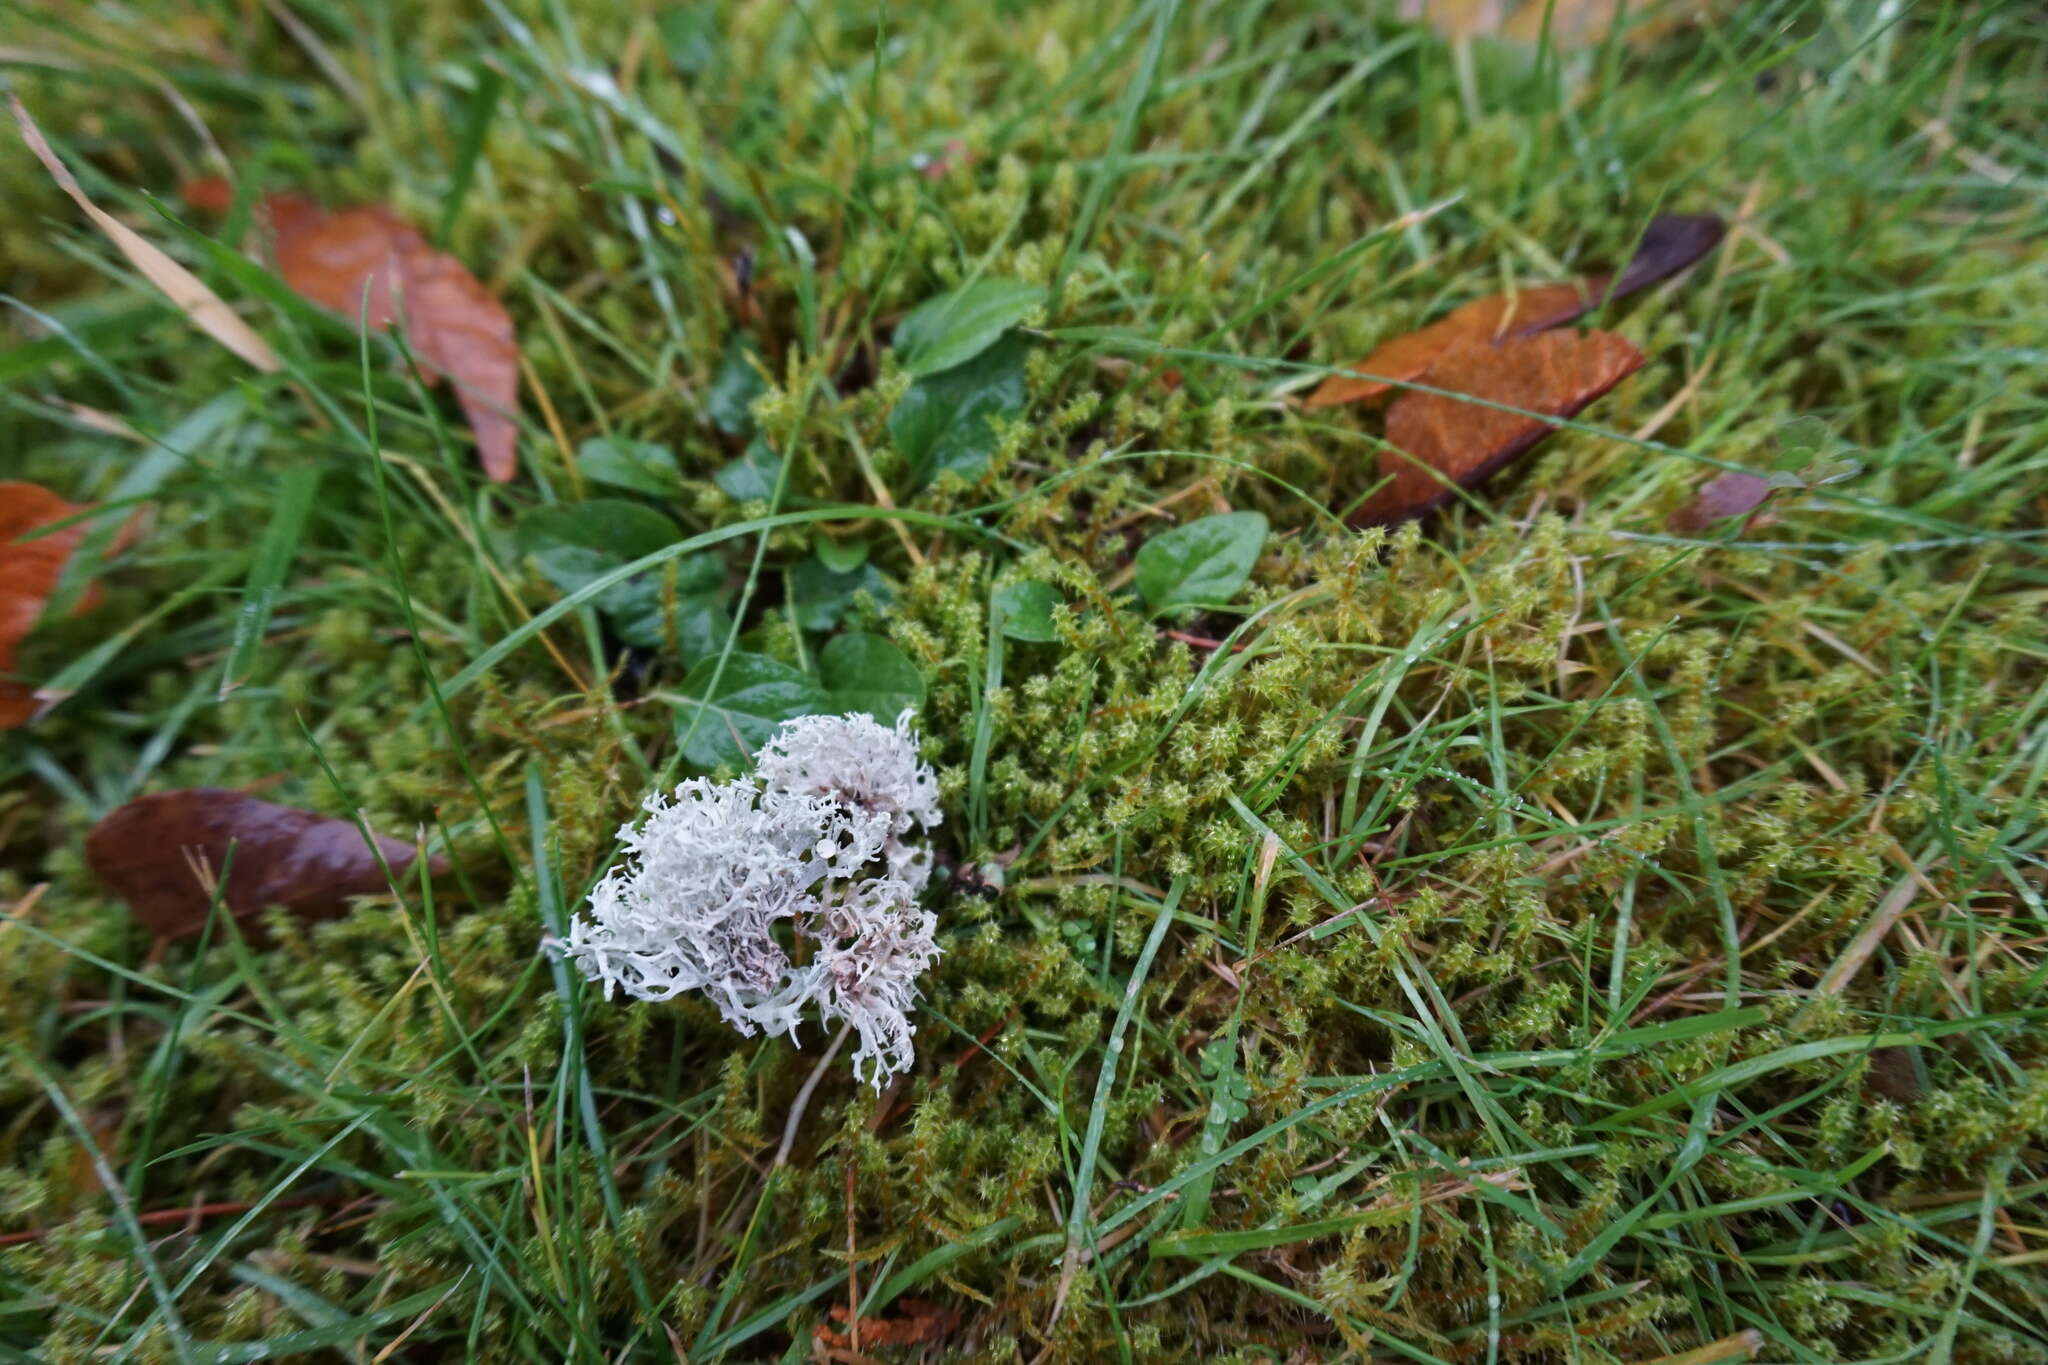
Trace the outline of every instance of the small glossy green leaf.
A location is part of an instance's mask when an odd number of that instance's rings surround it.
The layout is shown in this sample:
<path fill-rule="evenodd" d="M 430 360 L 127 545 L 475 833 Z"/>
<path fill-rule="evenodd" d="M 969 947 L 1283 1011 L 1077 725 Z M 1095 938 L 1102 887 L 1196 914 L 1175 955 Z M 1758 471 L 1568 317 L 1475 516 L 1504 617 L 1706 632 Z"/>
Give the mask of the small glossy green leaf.
<path fill-rule="evenodd" d="M 717 20 L 708 8 L 691 5 L 672 5 L 661 8 L 656 23 L 671 64 L 683 76 L 699 76 L 715 68 L 718 61 L 721 38 Z"/>
<path fill-rule="evenodd" d="M 721 643 L 730 620 L 723 606 L 725 565 L 715 554 L 705 553 L 681 557 L 663 566 L 659 572 L 638 576 L 622 585 L 615 601 L 607 607 L 607 616 L 620 640 L 633 645 L 655 649 L 666 645 L 672 637 L 665 616 L 672 606 L 674 618 L 674 637 L 686 662 L 701 656 Z"/>
<path fill-rule="evenodd" d="M 706 658 L 691 669 L 680 685 L 676 726 L 684 757 L 699 768 L 710 769 L 726 762 L 738 767 L 747 764 L 783 721 L 804 715 L 829 713 L 831 700 L 817 683 L 801 671 L 762 654 L 735 653 L 725 658 L 721 669 L 717 656 Z"/>
<path fill-rule="evenodd" d="M 675 456 L 665 446 L 615 437 L 597 437 L 584 441 L 577 451 L 577 464 L 586 479 L 657 497 L 671 497 L 680 490 L 681 477 Z"/>
<path fill-rule="evenodd" d="M 834 711 L 842 713 L 864 712 L 883 725 L 892 725 L 904 709 L 920 707 L 925 697 L 925 681 L 913 662 L 895 644 L 878 635 L 855 633 L 836 637 L 827 643 L 819 655 L 819 672 Z"/>
<path fill-rule="evenodd" d="M 903 318 L 895 331 L 894 346 L 903 369 L 914 377 L 922 377 L 958 366 L 985 351 L 1005 332 L 1023 321 L 1045 299 L 1042 287 L 1011 279 L 983 279 L 920 304 Z"/>
<path fill-rule="evenodd" d="M 1804 416 L 1786 422 L 1777 429 L 1776 438 L 1779 456 L 1775 466 L 1786 470 L 1797 469 L 1829 452 L 1834 444 L 1834 435 L 1828 424 L 1819 418 Z"/>
<path fill-rule="evenodd" d="M 829 536 L 821 534 L 814 538 L 814 550 L 819 560 L 832 572 L 842 574 L 852 573 L 867 561 L 870 547 L 865 539 L 836 540 Z"/>
<path fill-rule="evenodd" d="M 838 625 L 860 592 L 867 591 L 880 605 L 890 601 L 891 594 L 886 580 L 872 564 L 863 564 L 851 573 L 835 573 L 816 557 L 798 562 L 790 571 L 791 605 L 797 624 L 806 631 L 827 631 Z"/>
<path fill-rule="evenodd" d="M 951 470 L 971 479 L 984 471 L 998 444 L 997 421 L 1017 417 L 1026 407 L 1025 361 L 1029 351 L 1029 340 L 1019 334 L 1006 337 L 968 362 L 914 382 L 890 413 L 889 426 L 892 441 L 910 469 L 912 487 L 920 487 L 941 472 Z"/>
<path fill-rule="evenodd" d="M 752 339 L 744 333 L 736 332 L 729 338 L 707 395 L 707 408 L 714 425 L 728 435 L 751 438 L 756 430 L 750 404 L 766 390 L 766 385 L 756 366 L 760 353 Z"/>
<path fill-rule="evenodd" d="M 1212 515 L 1154 537 L 1139 549 L 1135 561 L 1135 579 L 1139 592 L 1155 610 L 1194 604 L 1215 605 L 1228 602 L 1245 584 L 1262 550 L 1267 533 L 1267 519 L 1257 511 Z"/>
<path fill-rule="evenodd" d="M 572 592 L 621 565 L 663 548 L 679 538 L 677 527 L 667 516 L 640 503 L 619 499 L 592 499 L 578 504 L 535 508 L 518 524 L 517 541 L 522 551 L 532 557 L 544 575 L 564 592 Z M 630 612 L 644 609 L 644 585 L 630 581 L 612 586 L 594 600 L 596 607 L 607 612 Z"/>
<path fill-rule="evenodd" d="M 781 471 L 781 458 L 757 437 L 742 455 L 731 460 L 713 475 L 713 482 L 731 497 L 740 502 L 768 501 L 772 496 Z"/>
<path fill-rule="evenodd" d="M 1002 629 L 1004 634 L 1018 640 L 1041 643 L 1055 642 L 1058 637 L 1051 612 L 1062 602 L 1058 592 L 1047 584 L 1033 580 L 1023 580 L 1004 585 L 996 590 L 993 599 L 1003 614 Z"/>

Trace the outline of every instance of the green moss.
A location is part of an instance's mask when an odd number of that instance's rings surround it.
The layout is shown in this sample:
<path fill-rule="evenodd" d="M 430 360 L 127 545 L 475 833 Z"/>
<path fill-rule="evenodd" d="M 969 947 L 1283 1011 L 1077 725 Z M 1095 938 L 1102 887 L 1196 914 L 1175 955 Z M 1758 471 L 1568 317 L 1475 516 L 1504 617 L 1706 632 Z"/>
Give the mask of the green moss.
<path fill-rule="evenodd" d="M 8 393 L 7 466 L 79 500 L 115 496 L 149 450 L 76 423 L 58 397 L 165 439 L 222 393 L 237 406 L 152 475 L 148 529 L 117 558 L 96 611 L 39 627 L 21 667 L 41 679 L 200 582 L 1 756 L 0 1035 L 0 1238 L 0 1344 L 48 1359 L 178 1359 L 183 1341 L 254 1343 L 351 1320 L 367 1356 L 408 1328 L 423 1359 L 660 1359 L 801 1359 L 831 1304 L 889 1281 L 963 1315 L 934 1353 L 979 1360 L 1410 1358 L 1651 1360 L 1756 1327 L 1769 1358 L 1877 1358 L 1940 1343 L 1959 1358 L 2037 1359 L 2048 1039 L 2039 1028 L 2040 399 L 2023 380 L 2048 291 L 2037 204 L 1946 145 L 2017 164 L 2039 133 L 2040 49 L 1966 9 L 1886 34 L 1767 7 L 1544 71 L 1489 43 L 1461 48 L 1336 7 L 1180 14 L 1126 145 L 1116 133 L 1150 27 L 1088 5 L 877 18 L 860 7 L 738 6 L 686 43 L 630 7 L 396 5 L 298 11 L 349 90 L 298 40 L 197 7 L 145 33 L 90 13 L 44 36 L 83 71 L 24 80 L 23 94 L 105 203 L 183 253 L 131 188 L 168 195 L 196 157 L 134 67 L 164 70 L 246 174 L 439 222 L 479 66 L 508 83 L 446 246 L 504 289 L 532 376 L 521 483 L 480 487 L 454 409 L 353 347 L 213 278 L 293 360 L 292 384 L 262 384 L 172 318 L 108 332 L 91 318 L 147 299 L 20 157 L 0 238 L 26 299 L 83 338 Z M 893 589 L 847 622 L 891 637 L 927 677 L 921 728 L 942 782 L 946 865 L 1004 875 L 990 897 L 948 885 L 913 1073 L 878 1096 L 828 1068 L 778 1169 L 784 1123 L 828 1040 L 739 1038 L 705 1001 L 623 1006 L 558 986 L 539 941 L 607 863 L 643 792 L 675 777 L 676 658 L 619 650 L 595 617 L 572 613 L 452 695 L 463 670 L 555 598 L 512 546 L 519 513 L 584 492 L 560 445 L 615 431 L 672 448 L 687 482 L 670 511 L 690 534 L 759 520 L 710 481 L 741 448 L 709 421 L 705 396 L 735 328 L 769 358 L 754 421 L 790 465 L 782 509 L 839 506 Z M 1421 525 L 1352 533 L 1331 517 L 1368 493 L 1382 418 L 1285 402 L 1289 366 L 1340 364 L 1478 294 L 1619 261 L 1655 205 L 1748 217 L 1696 277 L 1601 318 L 1651 354 L 1649 366 L 1472 501 Z M 82 864 L 92 817 L 144 788 L 225 785 L 444 842 L 452 875 L 248 946 L 153 950 Z M 908 492 L 886 419 L 907 383 L 886 346 L 897 315 L 976 274 L 1062 284 L 1028 364 L 1028 418 L 1006 428 L 985 476 Z M 1128 593 L 1131 554 L 1150 534 L 1223 507 L 1263 511 L 1275 530 L 1235 609 L 1154 621 Z M 1820 415 L 1862 470 L 1727 541 L 1666 532 L 1711 462 L 1768 464 L 1787 419 Z M 721 544 L 748 647 L 804 667 L 821 644 L 785 611 L 783 581 L 822 532 L 793 524 Z M 291 467 L 323 482 L 250 674 L 219 698 L 251 553 Z M 144 1214 L 215 1202 L 236 1212 L 146 1228 L 182 1327 L 169 1322 L 123 1212 L 81 1158 L 81 1124 Z M 1181 911 L 1142 988 L 1105 1110 L 1091 1115 L 1109 1022 L 1171 882 Z M 1058 590 L 1053 642 L 990 641 L 990 594 L 1025 577 Z M 1840 991 L 1814 991 L 1901 884 L 1908 908 Z M 1175 1250 L 1180 1235 L 1243 1235 L 1223 1271 Z M 1094 1254 L 1060 1274 L 1077 1192 Z M 1219 1101 L 1218 1143 L 1245 1147 L 1197 1181 Z M 1101 1168 L 1074 1171 L 1090 1117 L 1101 1119 Z"/>

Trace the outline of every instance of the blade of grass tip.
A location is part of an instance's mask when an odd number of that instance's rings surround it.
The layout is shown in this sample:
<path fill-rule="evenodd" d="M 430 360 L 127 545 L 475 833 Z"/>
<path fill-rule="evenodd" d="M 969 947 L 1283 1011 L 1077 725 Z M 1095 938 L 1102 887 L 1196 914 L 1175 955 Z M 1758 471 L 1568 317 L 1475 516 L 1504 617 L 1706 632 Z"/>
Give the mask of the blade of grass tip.
<path fill-rule="evenodd" d="M 1206 1061 L 1213 1070 L 1209 1109 L 1204 1121 L 1199 1151 L 1209 1157 L 1220 1151 L 1233 1120 L 1232 1109 L 1240 1089 L 1239 1043 L 1250 962 L 1257 950 L 1271 872 L 1278 853 L 1277 839 L 1262 840 L 1252 871 L 1250 920 L 1241 955 L 1247 964 L 1239 970 L 1234 1003 L 1224 1027 L 1205 1047 Z M 1187 1230 L 1201 1226 L 1208 1217 L 1214 1172 L 1209 1172 L 1192 1184 L 1183 1197 L 1179 1225 Z"/>
<path fill-rule="evenodd" d="M 1004 609 L 999 598 L 991 592 L 989 600 L 986 676 L 976 698 L 973 748 L 971 753 L 969 775 L 969 809 L 970 845 L 978 847 L 986 830 L 987 820 L 987 765 L 993 737 L 993 694 L 1002 684 L 1004 653 Z"/>
<path fill-rule="evenodd" d="M 149 1285 L 157 1304 L 157 1311 L 168 1328 L 172 1348 L 180 1362 L 190 1365 L 193 1359 L 188 1350 L 189 1335 L 178 1312 L 175 1299 L 119 1177 L 115 1173 L 67 1094 L 36 1058 L 17 1045 L 9 1044 L 7 1049 L 32 1074 L 90 1160 L 95 1173 L 114 1206 L 117 1220 L 131 1245 L 131 1251 Z"/>
<path fill-rule="evenodd" d="M 504 75 L 495 67 L 480 63 L 476 68 L 476 84 L 465 104 L 444 210 L 436 231 L 436 243 L 445 247 L 468 196 L 482 149 L 506 83 Z"/>
<path fill-rule="evenodd" d="M 745 1282 L 744 1270 L 750 1261 L 756 1237 L 766 1210 L 772 1201 L 782 1174 L 782 1168 L 771 1168 L 752 1210 L 731 1268 L 727 1271 L 712 1309 L 691 1348 L 693 1357 L 707 1359 L 714 1357 L 707 1344 Z M 821 1293 L 836 1289 L 845 1281 L 837 1276 L 825 1281 Z"/>
<path fill-rule="evenodd" d="M 19 97 L 11 92 L 7 98 L 25 144 L 63 190 L 151 284 L 158 288 L 197 327 L 260 371 L 271 372 L 282 368 L 282 362 L 269 345 L 205 284 L 152 243 L 94 204 L 50 147 Z"/>
<path fill-rule="evenodd" d="M 1134 141 L 1138 118 L 1156 81 L 1166 39 L 1179 8 L 1179 0 L 1155 0 L 1153 29 L 1140 60 L 1139 74 L 1126 88 L 1108 153 L 1104 156 L 1092 180 L 1076 223 L 1057 264 L 1049 296 L 1047 315 L 1057 316 L 1067 278 L 1074 264 L 1093 239 L 1102 210 L 1111 188 L 1123 179 L 1123 167 Z"/>
<path fill-rule="evenodd" d="M 224 701 L 250 672 L 267 627 L 276 596 L 299 545 L 321 479 L 318 467 L 303 467 L 286 473 L 271 519 L 253 559 L 216 698 Z"/>
<path fill-rule="evenodd" d="M 381 457 L 376 405 L 372 400 L 370 361 L 370 333 L 367 310 L 369 296 L 366 286 L 358 318 L 358 352 L 360 393 L 364 406 L 363 452 L 367 456 L 385 538 L 386 558 L 391 576 L 391 585 L 398 598 L 405 619 L 409 644 L 452 752 L 478 806 L 493 833 L 500 856 L 515 875 L 523 875 L 509 839 L 499 821 L 470 760 L 468 750 L 448 708 L 447 699 L 454 689 L 443 690 L 425 654 L 421 630 L 410 588 L 398 550 L 398 538 L 384 461 Z"/>
<path fill-rule="evenodd" d="M 622 1203 L 612 1171 L 607 1144 L 586 1065 L 579 996 L 565 960 L 550 953 L 553 979 L 563 1012 L 564 1068 L 572 1068 L 578 1111 L 597 1174 L 606 1212 L 620 1240 L 620 1253 L 645 1320 L 652 1321 L 658 1313 L 638 1257 L 631 1252 Z M 551 937 L 562 938 L 569 932 L 547 839 L 551 824 L 537 763 L 527 769 L 526 801 L 532 841 L 533 874 L 541 917 Z"/>
<path fill-rule="evenodd" d="M 1740 1008 L 1742 993 L 1742 950 L 1740 928 L 1714 842 L 1706 803 L 1702 801 L 1689 766 L 1663 711 L 1654 698 L 1616 624 L 1615 613 L 1603 597 L 1597 601 L 1606 633 L 1617 654 L 1627 662 L 1629 676 L 1678 781 L 1680 801 L 1690 821 L 1695 846 L 1718 916 L 1724 956 L 1724 992 L 1727 1008 Z"/>
<path fill-rule="evenodd" d="M 1073 1197 L 1066 1224 L 1066 1244 L 1059 1283 L 1047 1330 L 1059 1321 L 1078 1268 L 1088 1225 L 1091 1193 L 1109 1103 L 1127 1031 L 1146 978 L 1185 888 L 1185 878 L 1177 878 L 1172 884 L 1131 973 L 1106 1046 L 1077 1167 Z"/>
<path fill-rule="evenodd" d="M 141 1137 L 132 1145 L 126 1184 L 130 1199 L 140 1201 L 144 1182 L 180 1054 L 180 1046 L 189 1015 L 203 1006 L 209 1014 L 236 981 L 239 973 L 231 973 L 227 979 L 202 994 L 198 982 L 200 964 L 205 961 L 224 908 L 226 891 L 233 874 L 240 843 L 230 840 L 210 893 L 207 915 L 198 944 L 187 967 L 185 989 L 189 998 L 173 1014 L 170 1026 L 144 1076 L 152 1081 Z"/>

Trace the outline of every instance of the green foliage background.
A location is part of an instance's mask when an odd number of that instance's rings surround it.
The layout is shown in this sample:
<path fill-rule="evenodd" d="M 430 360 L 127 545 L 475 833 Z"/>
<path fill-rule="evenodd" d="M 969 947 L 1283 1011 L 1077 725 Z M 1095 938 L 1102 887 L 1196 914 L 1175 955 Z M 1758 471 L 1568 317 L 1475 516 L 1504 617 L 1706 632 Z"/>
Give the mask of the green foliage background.
<path fill-rule="evenodd" d="M 943 1342 L 875 1355 L 973 1360 L 1647 1360 L 1721 1342 L 1705 1360 L 2040 1360 L 2047 1353 L 2048 1033 L 2043 1031 L 2044 524 L 2043 17 L 2027 5 L 1768 3 L 1722 8 L 1657 40 L 1561 54 L 1437 36 L 1349 3 L 583 5 L 175 1 L 0 8 L 7 77 L 96 197 L 208 277 L 288 358 L 284 374 L 256 377 L 143 286 L 11 138 L 0 138 L 7 316 L 0 468 L 80 501 L 147 502 L 147 532 L 114 559 L 99 609 L 41 625 L 23 670 L 72 694 L 0 753 L 0 1356 L 54 1361 L 806 1359 L 830 1305 L 924 1297 L 962 1315 Z M 597 436 L 666 446 L 682 478 L 662 507 L 722 565 L 741 647 L 807 670 L 835 630 L 887 635 L 925 674 L 925 750 L 942 772 L 949 887 L 911 1075 L 878 1096 L 828 1067 L 778 1168 L 784 1125 L 825 1041 L 740 1039 L 704 1003 L 606 1004 L 536 951 L 607 862 L 642 793 L 683 774 L 674 725 L 688 642 L 623 651 L 581 592 L 567 612 L 514 533 L 530 508 L 598 497 L 572 456 Z M 1739 225 L 1695 274 L 1602 317 L 1652 357 L 1645 369 L 1478 496 L 1392 534 L 1340 525 L 1371 488 L 1379 417 L 1285 400 L 1383 339 L 1485 292 L 1616 264 L 1658 209 L 1718 212 Z M 443 846 L 455 869 L 327 925 L 155 950 L 82 867 L 83 831 L 133 794 L 184 785 L 241 786 Z M 243 242 L 255 192 L 391 202 L 504 293 L 529 367 L 522 481 L 484 485 L 448 398 L 206 244 Z M 916 303 L 981 276 L 1038 283 L 1021 419 L 1001 423 L 984 471 L 919 481 L 893 442 L 893 322 Z M 1223 509 L 1263 512 L 1273 534 L 1234 607 L 1153 618 L 1127 590 L 1139 543 Z M 1820 417 L 1856 478 L 1774 503 L 1771 525 L 1681 536 L 1664 524 L 1716 468 L 1771 465 L 1788 421 Z M 798 622 L 819 546 L 865 560 L 824 632 Z M 1050 641 L 992 629 L 990 601 L 1028 579 L 1058 590 Z M 217 144 L 245 194 L 225 224 L 177 207 Z M 714 475 L 747 454 L 747 419 L 788 470 L 771 496 Z M 264 635 L 236 645 L 276 525 L 286 557 Z M 763 357 L 744 421 L 721 374 L 737 330 Z"/>

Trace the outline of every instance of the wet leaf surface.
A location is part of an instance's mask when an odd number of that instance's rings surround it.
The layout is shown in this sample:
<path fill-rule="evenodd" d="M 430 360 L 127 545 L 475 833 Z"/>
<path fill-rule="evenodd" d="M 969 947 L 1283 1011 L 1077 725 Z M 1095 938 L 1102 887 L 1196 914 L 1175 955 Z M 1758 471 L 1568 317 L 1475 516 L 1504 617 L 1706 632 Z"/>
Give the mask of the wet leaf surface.
<path fill-rule="evenodd" d="M 848 572 L 836 572 L 816 554 L 791 566 L 789 573 L 790 605 L 797 624 L 806 631 L 827 631 L 836 627 L 854 605 L 858 594 L 866 591 L 878 605 L 886 605 L 893 596 L 887 580 L 876 566 L 865 562 Z"/>
<path fill-rule="evenodd" d="M 1135 582 L 1140 593 L 1155 610 L 1188 605 L 1216 605 L 1228 602 L 1244 586 L 1264 546 L 1268 528 L 1266 518 L 1258 512 L 1235 512 L 1205 517 L 1154 537 L 1139 548 L 1135 560 Z"/>
<path fill-rule="evenodd" d="M 1776 485 L 1765 477 L 1750 472 L 1731 472 L 1719 474 L 1704 485 L 1692 501 L 1671 516 L 1668 522 L 1670 529 L 1683 532 L 1696 532 L 1729 518 L 1748 515 L 1762 505 L 1776 490 Z"/>
<path fill-rule="evenodd" d="M 893 725 L 904 709 L 921 707 L 926 693 L 926 682 L 914 663 L 891 641 L 873 634 L 855 633 L 834 637 L 819 654 L 819 676 L 830 698 L 830 710 L 840 714 L 864 712 L 883 725 Z"/>
<path fill-rule="evenodd" d="M 1575 319 L 1591 305 L 1596 280 L 1581 283 L 1541 286 L 1488 297 L 1463 305 L 1436 323 L 1385 342 L 1356 367 L 1360 375 L 1328 377 L 1305 402 L 1310 409 L 1375 399 L 1401 384 L 1421 379 L 1452 345 L 1462 340 L 1492 341 L 1535 334 Z"/>
<path fill-rule="evenodd" d="M 1721 240 L 1726 228 L 1717 216 L 1668 214 L 1655 217 L 1645 230 L 1629 262 L 1619 276 L 1596 275 L 1574 282 L 1530 287 L 1466 303 L 1432 325 L 1389 339 L 1355 367 L 1359 374 L 1328 376 L 1303 403 L 1309 409 L 1374 400 L 1398 386 L 1426 379 L 1432 366 L 1456 343 L 1463 340 L 1500 341 L 1531 336 L 1571 322 L 1590 310 L 1620 299 L 1674 275 L 1710 252 Z"/>
<path fill-rule="evenodd" d="M 1021 414 L 1027 403 L 1025 364 L 1030 342 L 1019 333 L 1004 337 L 972 360 L 915 381 L 889 414 L 890 437 L 911 470 L 912 487 L 920 487 L 941 472 L 951 470 L 971 479 L 983 473 L 998 444 L 997 423 Z"/>
<path fill-rule="evenodd" d="M 690 670 L 678 689 L 676 729 L 685 759 L 702 769 L 711 769 L 723 764 L 744 767 L 784 720 L 831 711 L 830 699 L 822 686 L 801 671 L 764 655 L 736 652 L 725 658 L 722 669 L 716 657 L 706 659 Z"/>
<path fill-rule="evenodd" d="M 995 344 L 1002 334 L 1024 321 L 1045 299 L 1044 288 L 1013 279 L 984 279 L 923 302 L 903 317 L 894 333 L 894 346 L 904 371 L 919 379 L 964 364 Z"/>
<path fill-rule="evenodd" d="M 429 379 L 449 378 L 476 440 L 480 460 L 489 478 L 503 483 L 517 472 L 519 353 L 514 325 L 506 309 L 458 259 L 433 248 L 420 230 L 381 205 L 363 205 L 331 212 L 296 191 L 266 196 L 277 273 L 294 291 L 327 310 L 378 330 L 400 328 Z M 186 187 L 187 201 L 203 208 L 223 202 L 225 185 L 209 179 Z"/>
<path fill-rule="evenodd" d="M 1433 386 L 1486 401 L 1479 404 L 1446 394 L 1418 391 L 1403 394 L 1391 407 L 1387 423 L 1388 448 L 1380 454 L 1379 471 L 1391 481 L 1352 516 L 1353 525 L 1383 524 L 1421 515 L 1449 499 L 1453 486 L 1471 488 L 1530 448 L 1555 428 L 1549 418 L 1570 418 L 1644 364 L 1645 356 L 1625 339 L 1613 333 L 1595 331 L 1582 333 L 1551 332 L 1498 345 L 1468 339 L 1457 342 L 1433 367 L 1428 380 Z"/>
<path fill-rule="evenodd" d="M 1052 612 L 1062 601 L 1058 592 L 1048 584 L 1033 580 L 1024 580 L 999 587 L 993 596 L 1003 613 L 1002 632 L 1011 638 L 1036 643 L 1052 643 L 1058 638 Z"/>
<path fill-rule="evenodd" d="M 741 455 L 728 462 L 713 474 L 713 482 L 737 502 L 769 501 L 781 473 L 781 459 L 763 440 L 756 438 Z"/>
<path fill-rule="evenodd" d="M 14 673 L 17 647 L 40 620 L 46 604 L 57 588 L 70 557 L 91 528 L 85 520 L 29 539 L 39 529 L 86 511 L 33 482 L 0 482 L 0 675 Z M 0 729 L 19 727 L 33 718 L 38 708 L 32 685 L 0 676 Z M 87 610 L 98 601 L 96 588 L 79 601 L 77 610 Z"/>
<path fill-rule="evenodd" d="M 598 437 L 584 441 L 578 448 L 577 463 L 585 479 L 659 498 L 671 498 L 681 491 L 681 477 L 675 456 L 666 446 L 616 437 Z"/>
<path fill-rule="evenodd" d="M 766 385 L 756 367 L 760 360 L 759 349 L 746 334 L 736 332 L 728 340 L 706 398 L 707 410 L 715 426 L 727 435 L 750 439 L 756 431 L 750 404 L 765 391 Z"/>
<path fill-rule="evenodd" d="M 375 852 L 355 823 L 221 789 L 196 788 L 156 793 L 125 803 L 98 823 L 86 838 L 86 860 L 95 876 L 125 901 L 138 921 L 160 937 L 186 937 L 204 928 L 212 901 L 211 883 L 233 859 L 222 897 L 224 910 L 243 921 L 276 904 L 305 920 L 333 919 L 346 911 L 349 897 L 389 891 L 379 852 L 394 878 L 402 878 L 416 856 L 413 845 L 378 834 Z"/>

